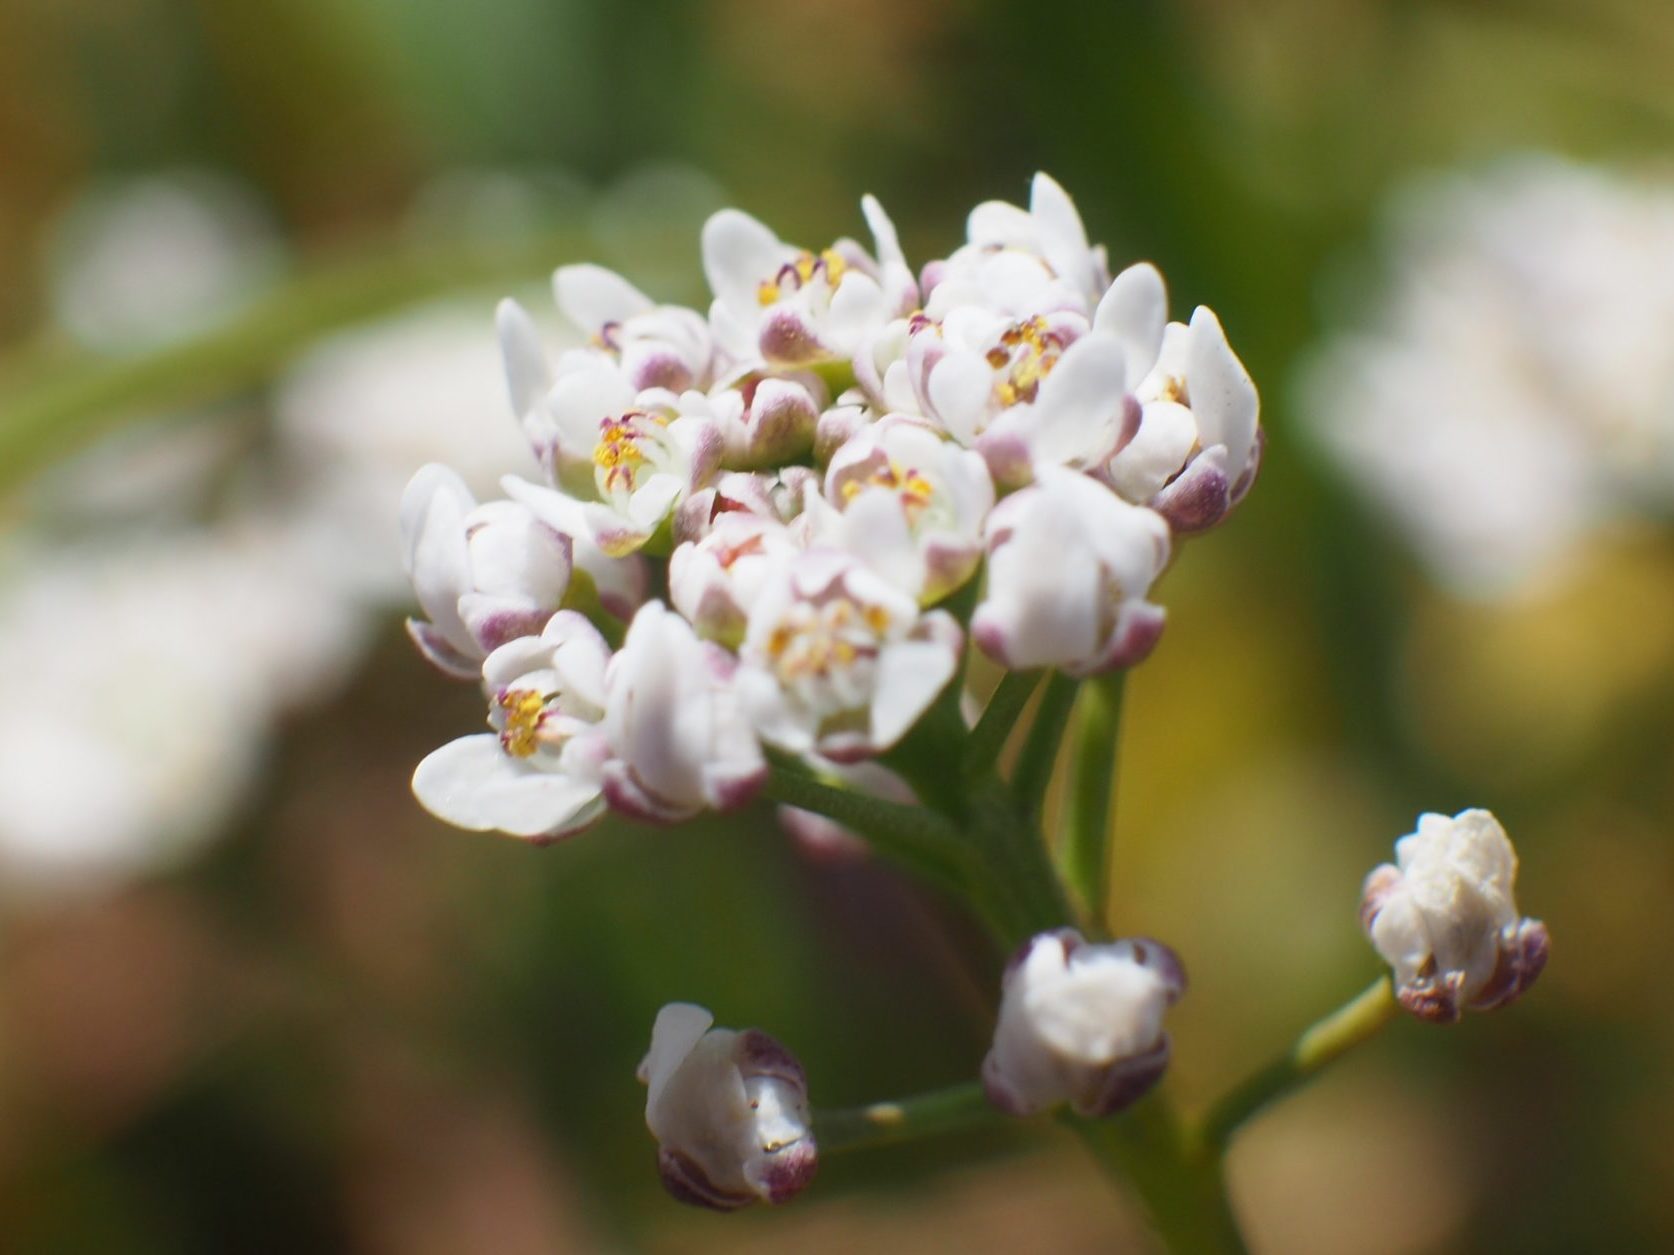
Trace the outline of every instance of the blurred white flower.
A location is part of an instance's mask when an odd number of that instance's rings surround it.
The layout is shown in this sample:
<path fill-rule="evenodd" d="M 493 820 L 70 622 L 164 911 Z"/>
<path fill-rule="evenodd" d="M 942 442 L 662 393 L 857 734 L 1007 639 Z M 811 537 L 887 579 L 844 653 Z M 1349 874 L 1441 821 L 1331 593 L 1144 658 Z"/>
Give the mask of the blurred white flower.
<path fill-rule="evenodd" d="M 509 408 L 493 321 L 474 308 L 438 304 L 333 337 L 304 355 L 279 381 L 274 399 L 279 442 L 296 480 L 285 494 L 297 527 L 314 538 L 320 567 L 335 571 L 347 590 L 377 601 L 394 601 L 401 588 L 399 505 L 407 483 L 423 465 L 440 462 L 454 469 L 478 499 L 498 495 L 499 480 L 506 474 L 536 473 L 536 462 Z"/>
<path fill-rule="evenodd" d="M 319 593 L 304 557 L 266 520 L 250 519 L 213 531 L 67 549 L 32 549 L 11 554 L 0 604 L 0 889 L 22 893 L 86 893 L 185 858 L 225 820 L 256 770 L 275 718 L 329 689 L 358 652 L 363 624 L 350 607 Z"/>
<path fill-rule="evenodd" d="M 283 266 L 283 252 L 274 223 L 254 193 L 241 183 L 207 171 L 187 170 L 95 184 L 57 223 L 49 255 L 49 289 L 56 319 L 78 339 L 95 348 L 121 350 L 151 347 L 204 329 L 227 317 L 276 276 Z"/>
<path fill-rule="evenodd" d="M 637 1074 L 647 1087 L 646 1124 L 658 1144 L 659 1173 L 666 1188 L 678 1201 L 728 1212 L 761 1200 L 774 1205 L 787 1201 L 811 1183 L 818 1161 L 805 1074 L 798 1060 L 776 1040 L 759 1030 L 713 1029 L 713 1016 L 701 1006 L 676 1002 L 662 1008 L 655 1021 L 650 1049 Z"/>
<path fill-rule="evenodd" d="M 1399 201 L 1384 243 L 1390 277 L 1362 332 L 1330 343 L 1304 379 L 1303 396 L 1314 430 L 1356 481 L 1408 534 L 1426 564 L 1452 591 L 1475 598 L 1514 595 L 1556 575 L 1602 524 L 1638 512 L 1665 514 L 1674 493 L 1674 283 L 1665 278 L 1674 262 L 1674 182 L 1643 180 L 1541 157 L 1420 185 Z"/>
<path fill-rule="evenodd" d="M 1489 811 L 1474 808 L 1452 817 L 1431 813 L 1421 815 L 1417 831 L 1396 841 L 1396 864 L 1382 864 L 1366 878 L 1361 911 L 1363 925 L 1376 950 L 1390 964 L 1400 1004 L 1421 1020 L 1454 1023 L 1465 1009 L 1489 1009 L 1512 1002 L 1532 984 L 1547 963 L 1549 933 L 1540 921 L 1519 916 L 1512 894 L 1518 860 L 1504 829 Z"/>
<path fill-rule="evenodd" d="M 1006 969 L 993 1044 L 983 1063 L 982 1074 L 989 1099 L 1011 1115 L 1031 1115 L 1067 1102 L 1082 1116 L 1108 1116 L 1137 1100 L 1160 1079 L 1169 1061 L 1171 1043 L 1161 1024 L 1164 1012 L 1185 992 L 1185 972 L 1173 951 L 1155 940 L 1138 938 L 1091 945 L 1074 929 L 1062 929 L 1034 936 Z"/>

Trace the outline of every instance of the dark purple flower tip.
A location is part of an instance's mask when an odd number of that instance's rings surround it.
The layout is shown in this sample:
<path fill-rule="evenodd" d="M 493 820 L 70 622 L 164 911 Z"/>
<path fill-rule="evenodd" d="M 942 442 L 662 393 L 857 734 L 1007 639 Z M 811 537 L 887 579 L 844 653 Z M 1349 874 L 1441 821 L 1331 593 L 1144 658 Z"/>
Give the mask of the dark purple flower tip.
<path fill-rule="evenodd" d="M 1188 979 L 1184 964 L 1176 951 L 1165 943 L 1149 937 L 1137 937 L 1126 939 L 1132 950 L 1135 960 L 1156 974 L 1169 989 L 1169 1002 L 1171 1006 L 1182 997 L 1188 988 Z"/>
<path fill-rule="evenodd" d="M 1126 1109 L 1155 1087 L 1165 1073 L 1171 1057 L 1171 1040 L 1165 1033 L 1149 1051 L 1116 1061 L 1102 1073 L 1098 1090 L 1073 1104 L 1078 1114 L 1094 1118 L 1105 1118 Z"/>
<path fill-rule="evenodd" d="M 818 1147 L 813 1135 L 807 1135 L 773 1153 L 758 1174 L 757 1184 L 766 1202 L 772 1205 L 779 1205 L 790 1200 L 809 1186 L 817 1174 L 818 1164 Z"/>
<path fill-rule="evenodd" d="M 805 1071 L 796 1056 L 778 1040 L 762 1030 L 753 1028 L 739 1032 L 733 1043 L 733 1055 L 740 1072 L 746 1080 L 758 1077 L 765 1077 L 781 1081 L 795 1088 L 804 1100 L 807 1095 L 807 1083 Z"/>
<path fill-rule="evenodd" d="M 1497 965 L 1488 981 L 1470 1002 L 1471 1009 L 1488 1010 L 1507 1005 L 1521 996 L 1543 971 L 1549 957 L 1550 946 L 1549 931 L 1540 920 L 1524 919 L 1506 928 L 1502 936 Z"/>
<path fill-rule="evenodd" d="M 1230 508 L 1230 487 L 1224 467 L 1225 450 L 1221 445 L 1199 454 L 1180 475 L 1162 489 L 1152 501 L 1151 506 L 1167 520 L 1175 533 L 1184 535 L 1206 531 L 1221 521 Z"/>
<path fill-rule="evenodd" d="M 664 1147 L 659 1150 L 658 1161 L 659 1176 L 667 1192 L 676 1200 L 685 1204 L 724 1212 L 737 1210 L 757 1201 L 757 1196 L 752 1192 L 726 1190 L 716 1186 L 695 1161 L 681 1152 Z"/>
<path fill-rule="evenodd" d="M 1397 1000 L 1404 1009 L 1417 1018 L 1428 1023 L 1451 1024 L 1458 1022 L 1462 1011 L 1463 972 L 1435 973 L 1397 989 Z"/>

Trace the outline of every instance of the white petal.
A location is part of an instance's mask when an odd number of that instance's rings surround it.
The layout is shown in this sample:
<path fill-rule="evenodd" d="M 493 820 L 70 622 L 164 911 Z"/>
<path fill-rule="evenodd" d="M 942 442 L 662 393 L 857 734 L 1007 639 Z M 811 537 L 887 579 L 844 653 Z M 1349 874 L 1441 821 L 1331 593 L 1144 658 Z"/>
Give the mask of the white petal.
<path fill-rule="evenodd" d="M 671 1003 L 660 1010 L 654 1024 L 650 1048 L 639 1070 L 640 1079 L 649 1085 L 648 1111 L 657 1104 L 668 1078 L 688 1056 L 693 1048 L 714 1023 L 714 1016 L 704 1008 L 693 1004 Z"/>
<path fill-rule="evenodd" d="M 505 299 L 497 307 L 496 320 L 510 401 L 514 412 L 521 417 L 536 409 L 551 386 L 551 375 L 539 333 L 528 313 L 515 300 Z"/>
<path fill-rule="evenodd" d="M 883 750 L 895 744 L 911 727 L 950 680 L 956 668 L 956 657 L 953 651 L 931 642 L 905 641 L 885 647 L 879 655 L 870 722 L 870 738 L 875 748 Z"/>
<path fill-rule="evenodd" d="M 979 354 L 963 351 L 950 351 L 931 368 L 927 384 L 928 398 L 935 415 L 955 438 L 966 444 L 973 442 L 980 431 L 993 387 L 993 373 Z"/>
<path fill-rule="evenodd" d="M 1037 404 L 1037 425 L 1029 440 L 1031 452 L 1037 460 L 1058 464 L 1094 464 L 1103 460 L 1116 445 L 1127 377 L 1126 354 L 1118 338 L 1096 331 L 1080 338 L 1066 350 L 1053 371 L 1041 383 Z"/>
<path fill-rule="evenodd" d="M 760 282 L 772 280 L 792 252 L 768 227 L 744 212 L 730 208 L 719 211 L 710 217 L 703 227 L 701 241 L 704 273 L 716 298 L 732 312 L 742 315 L 758 308 L 757 292 Z"/>
<path fill-rule="evenodd" d="M 579 264 L 560 267 L 552 277 L 556 304 L 569 321 L 584 332 L 593 334 L 608 323 L 622 323 L 635 316 L 652 312 L 655 303 L 623 277 L 604 267 L 592 264 Z"/>
<path fill-rule="evenodd" d="M 1093 321 L 1093 329 L 1118 336 L 1128 354 L 1129 371 L 1126 387 L 1132 390 L 1155 363 L 1160 351 L 1167 322 L 1167 298 L 1162 276 L 1152 264 L 1142 262 L 1129 267 L 1117 275 L 1096 309 Z"/>
<path fill-rule="evenodd" d="M 431 813 L 456 826 L 475 831 L 498 830 L 524 837 L 547 835 L 572 824 L 599 800 L 597 786 L 559 774 L 528 769 L 506 755 L 494 734 L 481 734 L 455 740 L 427 755 L 415 772 L 412 785 L 416 799 Z"/>
<path fill-rule="evenodd" d="M 1186 368 L 1189 403 L 1197 421 L 1200 442 L 1204 447 L 1223 443 L 1228 449 L 1228 475 L 1235 481 L 1249 463 L 1254 444 L 1259 408 L 1258 396 L 1249 375 L 1228 344 L 1222 326 L 1211 310 L 1199 305 L 1190 322 L 1191 336 Z"/>

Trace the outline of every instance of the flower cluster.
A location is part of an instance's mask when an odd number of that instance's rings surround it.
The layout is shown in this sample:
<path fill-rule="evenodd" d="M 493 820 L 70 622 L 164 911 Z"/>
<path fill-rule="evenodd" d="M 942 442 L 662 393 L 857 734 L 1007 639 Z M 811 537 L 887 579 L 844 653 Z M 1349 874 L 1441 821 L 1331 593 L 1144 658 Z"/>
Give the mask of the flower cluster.
<path fill-rule="evenodd" d="M 893 748 L 962 671 L 966 638 L 1004 667 L 1086 675 L 1138 663 L 1158 640 L 1164 612 L 1147 598 L 1178 537 L 1214 526 L 1248 491 L 1261 456 L 1257 393 L 1209 309 L 1170 324 L 1161 275 L 1144 262 L 1112 276 L 1063 188 L 1039 174 L 1027 209 L 993 201 L 971 212 L 965 244 L 914 274 L 880 205 L 862 200 L 872 247 L 845 238 L 817 251 L 796 247 L 736 209 L 714 214 L 702 232 L 703 265 L 715 298 L 707 313 L 660 304 L 600 266 L 563 266 L 554 277 L 557 306 L 586 343 L 550 356 L 528 312 L 507 300 L 497 314 L 511 400 L 544 478 L 507 477 L 504 498 L 479 504 L 456 474 L 431 466 L 413 478 L 401 511 L 408 567 L 426 618 L 410 625 L 421 651 L 447 673 L 483 682 L 491 731 L 440 748 L 416 772 L 415 793 L 436 815 L 462 826 L 548 840 L 580 829 L 608 807 L 663 822 L 746 802 L 765 779 L 769 748 L 829 767 L 859 764 Z"/>

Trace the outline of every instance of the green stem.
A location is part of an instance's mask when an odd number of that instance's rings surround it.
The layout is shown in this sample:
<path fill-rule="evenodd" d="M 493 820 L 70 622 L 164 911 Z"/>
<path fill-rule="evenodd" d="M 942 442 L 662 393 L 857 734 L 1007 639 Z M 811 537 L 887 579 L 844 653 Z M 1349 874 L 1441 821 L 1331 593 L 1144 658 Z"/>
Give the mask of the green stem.
<path fill-rule="evenodd" d="M 1012 792 L 1032 820 L 1040 814 L 1057 759 L 1059 749 L 1075 699 L 1078 682 L 1055 671 L 1050 677 L 1039 700 L 1032 723 L 1012 775 Z"/>
<path fill-rule="evenodd" d="M 302 349 L 327 334 L 464 287 L 518 281 L 543 272 L 554 259 L 575 252 L 583 237 L 569 231 L 526 237 L 486 251 L 480 246 L 445 249 L 382 249 L 306 273 L 257 300 L 239 314 L 205 333 L 138 354 L 114 356 L 35 343 L 0 363 L 0 491 L 17 484 L 52 461 L 135 413 L 185 410 L 262 382 Z"/>
<path fill-rule="evenodd" d="M 1240 1127 L 1267 1106 L 1302 1086 L 1341 1056 L 1377 1035 L 1399 1010 L 1389 978 L 1386 974 L 1349 1002 L 1303 1031 L 1290 1051 L 1235 1087 L 1207 1112 L 1193 1141 L 1195 1154 L 1217 1158 Z"/>
<path fill-rule="evenodd" d="M 1009 1120 L 988 1103 L 980 1083 L 971 1082 L 891 1102 L 879 1102 L 860 1107 L 814 1112 L 815 1136 L 821 1153 L 880 1146 L 987 1125 L 1003 1125 Z"/>
<path fill-rule="evenodd" d="M 1094 1158 L 1117 1183 L 1137 1195 L 1152 1225 L 1166 1249 L 1179 1255 L 1243 1255 L 1246 1249 L 1225 1191 L 1223 1172 L 1219 1159 L 1191 1161 L 1181 1129 L 1156 1095 L 1114 1120 L 1068 1119 Z"/>
<path fill-rule="evenodd" d="M 1083 906 L 1088 919 L 1100 931 L 1107 923 L 1110 859 L 1119 734 L 1126 672 L 1120 670 L 1088 680 L 1082 685 L 1076 707 L 1077 722 L 1073 744 L 1059 863 L 1064 879 Z"/>
<path fill-rule="evenodd" d="M 973 777 L 986 776 L 999 758 L 1027 703 L 1040 681 L 1040 673 L 1036 671 L 1024 672 L 1007 672 L 994 691 L 970 736 L 965 756 L 966 773 Z"/>
<path fill-rule="evenodd" d="M 879 853 L 959 899 L 970 904 L 995 935 L 1008 943 L 1020 933 L 1019 906 L 1000 875 L 960 829 L 928 807 L 901 805 L 820 780 L 798 765 L 781 762 L 773 766 L 763 793 L 768 799 L 830 818 L 866 838 Z"/>

